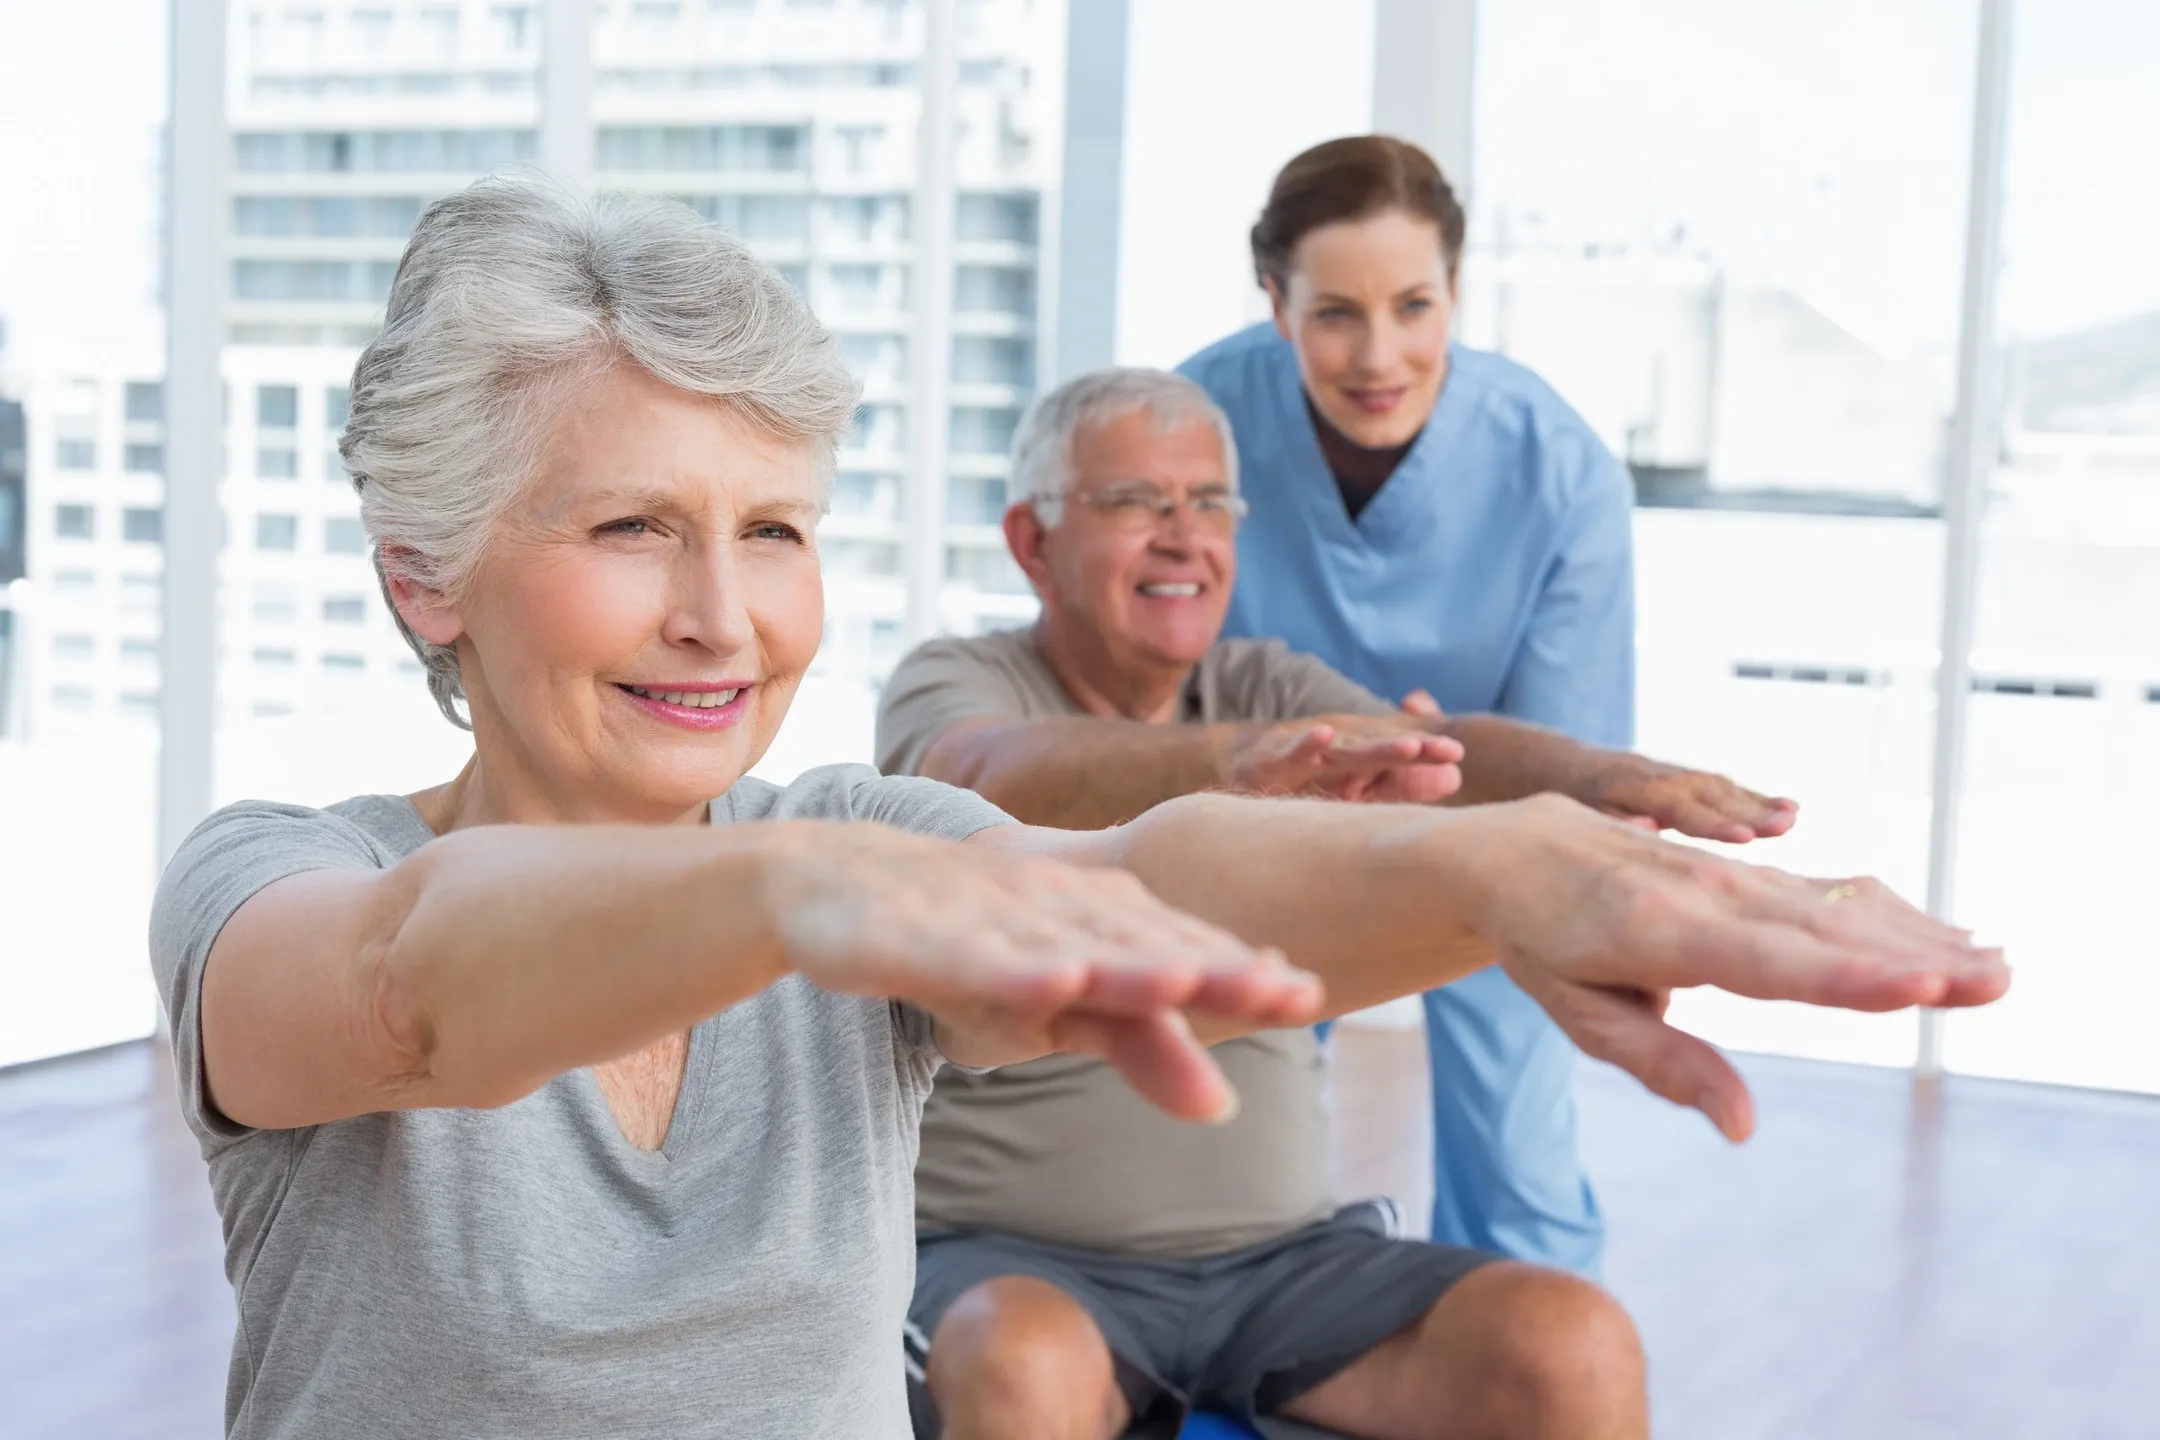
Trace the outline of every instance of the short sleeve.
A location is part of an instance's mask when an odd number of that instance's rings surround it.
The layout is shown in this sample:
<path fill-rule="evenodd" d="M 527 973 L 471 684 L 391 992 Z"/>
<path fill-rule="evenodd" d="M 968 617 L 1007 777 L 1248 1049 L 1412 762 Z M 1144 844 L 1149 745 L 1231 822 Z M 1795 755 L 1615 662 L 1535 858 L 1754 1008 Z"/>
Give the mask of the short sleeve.
<path fill-rule="evenodd" d="M 1014 680 L 970 642 L 948 639 L 928 642 L 906 656 L 882 688 L 876 721 L 875 752 L 878 769 L 888 775 L 915 775 L 925 754 L 940 735 L 960 721 L 983 718 L 1023 718 L 1029 710 Z"/>
<path fill-rule="evenodd" d="M 232 915 L 259 890 L 291 875 L 332 868 L 383 868 L 372 845 L 358 827 L 337 816 L 304 807 L 245 801 L 211 815 L 188 836 L 165 869 L 152 907 L 149 941 L 153 976 L 169 1023 L 182 1112 L 206 1157 L 253 1132 L 218 1113 L 208 1099 L 201 1044 L 200 999 L 204 968 L 213 945 Z"/>
<path fill-rule="evenodd" d="M 850 807 L 853 819 L 873 821 L 915 834 L 959 842 L 983 830 L 1018 823 L 993 803 L 969 790 L 925 778 L 875 775 L 862 766 L 863 773 L 850 792 Z"/>
<path fill-rule="evenodd" d="M 1289 649 L 1282 641 L 1271 640 L 1226 640 L 1217 646 L 1217 685 L 1225 720 L 1265 723 L 1329 714 L 1394 715 L 1399 707 L 1338 672 L 1319 657 Z"/>

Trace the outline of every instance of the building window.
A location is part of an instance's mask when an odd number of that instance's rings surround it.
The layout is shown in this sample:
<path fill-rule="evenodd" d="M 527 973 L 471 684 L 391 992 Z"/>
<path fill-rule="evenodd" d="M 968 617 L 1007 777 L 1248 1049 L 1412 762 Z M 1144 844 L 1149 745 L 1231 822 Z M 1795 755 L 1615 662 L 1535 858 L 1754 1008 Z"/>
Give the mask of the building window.
<path fill-rule="evenodd" d="M 89 634 L 73 633 L 55 634 L 53 641 L 53 653 L 56 661 L 71 663 L 86 663 L 94 660 L 96 647 L 95 637 Z"/>
<path fill-rule="evenodd" d="M 95 526 L 95 508 L 86 504 L 61 504 L 56 507 L 54 532 L 57 538 L 90 540 L 94 538 Z"/>
<path fill-rule="evenodd" d="M 266 446 L 257 448 L 257 476 L 264 479 L 291 479 L 297 476 L 297 451 L 291 447 Z"/>
<path fill-rule="evenodd" d="M 297 549 L 298 519 L 295 515 L 266 513 L 256 516 L 256 547 L 259 551 L 278 552 L 291 552 Z"/>
<path fill-rule="evenodd" d="M 75 603 L 82 603 L 96 592 L 96 574 L 90 570 L 57 570 L 53 576 L 53 587 L 56 595 Z"/>
<path fill-rule="evenodd" d="M 256 647 L 253 652 L 252 657 L 255 669 L 271 671 L 288 671 L 294 668 L 296 663 L 296 652 L 290 648 L 280 647 Z"/>
<path fill-rule="evenodd" d="M 155 718 L 159 712 L 159 693 L 155 691 L 124 691 L 119 697 L 119 708 L 123 714 L 137 718 Z"/>
<path fill-rule="evenodd" d="M 807 170 L 806 130 L 802 126 L 715 125 L 683 126 L 602 127 L 596 133 L 597 168 L 603 171 L 727 171 L 781 173 Z"/>
<path fill-rule="evenodd" d="M 966 524 L 996 524 L 1001 520 L 1008 505 L 1008 482 L 1000 477 L 956 477 L 948 478 L 947 519 L 953 523 Z"/>
<path fill-rule="evenodd" d="M 403 239 L 409 235 L 425 204 L 418 196 L 238 196 L 233 200 L 232 227 L 237 236 L 273 238 L 364 238 Z"/>
<path fill-rule="evenodd" d="M 292 592 L 281 588 L 260 587 L 253 594 L 252 611 L 255 621 L 270 623 L 289 623 L 297 619 L 297 605 Z"/>
<path fill-rule="evenodd" d="M 366 661 L 364 655 L 342 652 L 330 652 L 322 655 L 321 662 L 324 672 L 328 674 L 350 675 L 365 671 Z"/>
<path fill-rule="evenodd" d="M 536 158 L 536 130 L 506 129 L 435 129 L 367 131 L 248 132 L 234 134 L 235 170 L 243 174 L 341 173 L 477 173 Z"/>
<path fill-rule="evenodd" d="M 1037 206 L 1035 197 L 1023 195 L 962 195 L 956 198 L 955 237 L 962 243 L 998 242 L 1018 244 L 1034 244 L 1037 238 Z"/>
<path fill-rule="evenodd" d="M 357 555 L 367 553 L 365 534 L 360 519 L 353 517 L 331 517 L 325 521 L 324 544 L 325 551 L 332 554 Z"/>
<path fill-rule="evenodd" d="M 324 389 L 324 411 L 326 428 L 334 433 L 341 432 L 345 427 L 349 411 L 349 389 L 344 386 L 331 386 Z"/>
<path fill-rule="evenodd" d="M 57 709 L 73 711 L 86 711 L 94 706 L 94 693 L 89 687 L 74 685 L 54 686 L 51 692 L 52 705 Z"/>
<path fill-rule="evenodd" d="M 298 426 L 298 388 L 290 385 L 259 385 L 256 390 L 258 427 L 268 429 L 292 429 Z"/>
<path fill-rule="evenodd" d="M 162 542 L 162 509 L 143 507 L 129 507 L 123 511 L 123 538 L 128 542 L 157 544 Z"/>
<path fill-rule="evenodd" d="M 953 380 L 963 384 L 991 384 L 1020 388 L 1032 387 L 1034 350 L 1032 341 L 1022 338 L 979 336 L 959 336 L 954 340 Z"/>
<path fill-rule="evenodd" d="M 1034 308 L 1033 274 L 1029 270 L 1010 267 L 961 265 L 956 267 L 954 308 L 957 313 L 986 313 L 1032 315 Z"/>
<path fill-rule="evenodd" d="M 121 640 L 120 651 L 123 662 L 155 664 L 159 658 L 159 640 L 154 637 L 128 637 Z"/>
<path fill-rule="evenodd" d="M 124 446 L 123 469 L 129 473 L 146 474 L 163 474 L 163 445 L 156 443 L 131 442 Z"/>
<path fill-rule="evenodd" d="M 133 573 L 123 575 L 121 579 L 122 606 L 128 611 L 140 613 L 153 613 L 159 609 L 162 589 L 160 577 L 154 574 Z"/>
<path fill-rule="evenodd" d="M 337 624 L 356 624 L 364 621 L 366 612 L 365 596 L 357 595 L 336 595 L 325 597 L 322 602 L 322 617 L 325 622 Z"/>
<path fill-rule="evenodd" d="M 1020 414 L 1015 410 L 972 407 L 956 407 L 951 412 L 949 443 L 952 453 L 966 455 L 1003 455 L 1009 451 Z"/>
<path fill-rule="evenodd" d="M 397 267 L 390 261 L 265 260 L 235 260 L 233 267 L 233 294 L 236 299 L 250 301 L 311 302 L 381 305 L 386 299 Z"/>
<path fill-rule="evenodd" d="M 124 385 L 124 416 L 128 422 L 161 422 L 163 418 L 162 381 L 130 381 Z"/>
<path fill-rule="evenodd" d="M 528 5 L 498 5 L 492 8 L 491 19 L 495 42 L 498 48 L 515 51 L 524 49 L 532 42 L 532 7 Z"/>
<path fill-rule="evenodd" d="M 87 471 L 96 468 L 96 448 L 94 440 L 88 438 L 61 436 L 56 441 L 55 460 L 56 468 L 68 471 Z"/>

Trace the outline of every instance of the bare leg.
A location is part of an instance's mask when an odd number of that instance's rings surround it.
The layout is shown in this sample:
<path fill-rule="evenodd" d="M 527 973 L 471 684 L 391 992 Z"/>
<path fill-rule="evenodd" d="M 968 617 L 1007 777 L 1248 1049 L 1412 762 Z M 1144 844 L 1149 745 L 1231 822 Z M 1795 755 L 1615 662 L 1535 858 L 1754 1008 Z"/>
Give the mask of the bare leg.
<path fill-rule="evenodd" d="M 1370 1440 L 1643 1440 L 1649 1433 L 1643 1354 L 1633 1324 L 1616 1301 L 1599 1287 L 1561 1272 L 1513 1263 L 1494 1263 L 1465 1276 L 1415 1323 L 1387 1338 L 1350 1366 L 1283 1407 L 1289 1417 Z"/>
<path fill-rule="evenodd" d="M 1109 1348 L 1085 1308 L 1051 1283 L 1029 1276 L 1002 1276 L 973 1286 L 948 1308 L 935 1329 L 927 1366 L 928 1385 L 943 1422 L 945 1440 L 1111 1440 L 1130 1423 L 1129 1407 L 1117 1383 Z"/>

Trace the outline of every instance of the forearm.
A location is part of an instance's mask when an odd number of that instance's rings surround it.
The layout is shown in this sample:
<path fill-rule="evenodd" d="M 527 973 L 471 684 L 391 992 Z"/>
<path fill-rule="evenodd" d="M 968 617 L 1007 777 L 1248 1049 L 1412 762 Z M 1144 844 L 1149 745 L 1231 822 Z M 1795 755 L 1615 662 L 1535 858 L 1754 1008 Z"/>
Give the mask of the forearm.
<path fill-rule="evenodd" d="M 802 842 L 792 826 L 757 826 L 740 831 L 567 827 L 490 827 L 456 833 L 421 850 L 388 876 L 395 899 L 384 917 L 373 995 L 376 1019 L 411 1065 L 409 1105 L 506 1104 L 569 1069 L 618 1056 L 692 1024 L 765 988 L 785 971 L 768 882 L 779 851 Z"/>
<path fill-rule="evenodd" d="M 1549 791 L 1588 801 L 1587 789 L 1600 761 L 1613 754 L 1548 729 L 1503 716 L 1479 714 L 1436 720 L 1435 729 L 1460 741 L 1466 754 L 1460 766 L 1463 786 L 1443 803 L 1460 806 L 1506 802 Z"/>
<path fill-rule="evenodd" d="M 1482 935 L 1491 898 L 1465 861 L 1488 818 L 1411 805 L 1345 805 L 1323 800 L 1252 799 L 1210 794 L 1166 804 L 1107 837 L 1120 863 L 1168 903 L 1227 928 L 1251 943 L 1279 947 L 1292 963 L 1319 974 L 1326 986 L 1326 1013 L 1336 1014 L 1442 985 L 1493 962 L 1494 952 Z"/>
<path fill-rule="evenodd" d="M 1220 787 L 1239 727 L 1228 725 L 1159 725 L 1091 717 L 1058 717 L 955 726 L 932 745 L 919 768 L 922 775 L 973 790 L 1024 823 L 1062 829 L 1095 830 L 1121 824 L 1174 797 Z"/>

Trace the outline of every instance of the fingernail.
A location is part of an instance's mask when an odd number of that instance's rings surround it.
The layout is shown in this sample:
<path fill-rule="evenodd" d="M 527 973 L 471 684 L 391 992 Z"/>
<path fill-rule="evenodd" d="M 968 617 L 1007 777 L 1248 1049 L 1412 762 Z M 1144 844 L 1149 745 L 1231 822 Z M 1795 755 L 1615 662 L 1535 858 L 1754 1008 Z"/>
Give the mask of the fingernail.
<path fill-rule="evenodd" d="M 1241 1103 L 1237 1092 L 1233 1089 L 1228 1094 L 1224 1104 L 1215 1114 L 1209 1117 L 1206 1123 L 1215 1126 L 1223 1126 L 1231 1123 L 1240 1115 Z"/>

